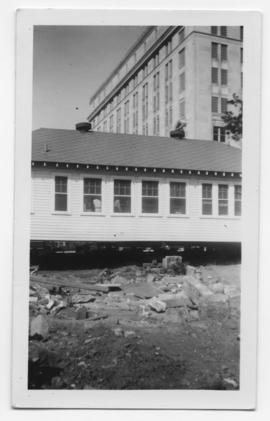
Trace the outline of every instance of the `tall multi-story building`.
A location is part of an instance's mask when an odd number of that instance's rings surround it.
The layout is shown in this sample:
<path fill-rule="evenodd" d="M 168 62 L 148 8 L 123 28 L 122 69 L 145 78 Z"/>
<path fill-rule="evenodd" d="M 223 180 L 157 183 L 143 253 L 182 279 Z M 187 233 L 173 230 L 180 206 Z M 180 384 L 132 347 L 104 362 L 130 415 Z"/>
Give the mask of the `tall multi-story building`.
<path fill-rule="evenodd" d="M 212 140 L 223 142 L 228 140 L 221 114 L 227 110 L 227 100 L 232 98 L 234 93 L 241 97 L 243 81 L 243 27 L 237 26 L 191 26 L 187 27 L 179 26 L 159 26 L 147 28 L 116 68 L 98 89 L 90 101 L 90 114 L 87 120 L 92 123 L 93 130 L 109 132 L 163 136 L 167 136 L 179 120 L 186 123 L 185 132 L 186 138 Z"/>

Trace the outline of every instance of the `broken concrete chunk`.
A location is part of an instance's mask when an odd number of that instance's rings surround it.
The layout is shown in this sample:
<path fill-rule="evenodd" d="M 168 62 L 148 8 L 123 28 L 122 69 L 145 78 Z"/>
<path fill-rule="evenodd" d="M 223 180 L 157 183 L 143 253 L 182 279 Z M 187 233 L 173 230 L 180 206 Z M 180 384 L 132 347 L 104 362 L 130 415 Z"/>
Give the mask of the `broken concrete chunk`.
<path fill-rule="evenodd" d="M 38 315 L 38 316 L 33 319 L 32 319 L 30 327 L 30 337 L 38 339 L 45 339 L 48 337 L 49 329 L 49 325 L 46 318 L 42 315 Z"/>
<path fill-rule="evenodd" d="M 214 293 L 223 294 L 224 294 L 224 286 L 221 282 L 217 282 L 213 284 L 212 284 L 210 288 L 211 288 L 211 289 Z"/>
<path fill-rule="evenodd" d="M 162 283 L 171 284 L 182 284 L 183 282 L 183 276 L 164 276 L 161 281 Z"/>
<path fill-rule="evenodd" d="M 151 273 L 148 273 L 146 279 L 147 282 L 150 283 L 154 282 L 156 279 L 156 275 Z"/>
<path fill-rule="evenodd" d="M 118 327 L 113 329 L 113 333 L 117 336 L 123 336 L 124 333 L 122 328 Z"/>
<path fill-rule="evenodd" d="M 162 267 L 167 270 L 172 268 L 176 265 L 181 265 L 182 263 L 182 256 L 167 256 L 163 258 L 162 263 Z"/>
<path fill-rule="evenodd" d="M 143 299 L 147 299 L 152 297 L 157 296 L 160 294 L 160 290 L 152 285 L 148 283 L 137 283 L 139 284 L 131 285 L 130 285 L 125 288 L 125 292 L 128 293 L 134 293 L 135 296 Z"/>
<path fill-rule="evenodd" d="M 125 331 L 124 332 L 124 336 L 125 338 L 134 337 L 136 335 L 135 331 L 129 330 Z"/>
<path fill-rule="evenodd" d="M 152 298 L 148 303 L 149 307 L 153 310 L 159 313 L 164 312 L 165 312 L 167 307 L 165 302 L 162 301 L 157 299 L 158 298 Z"/>
<path fill-rule="evenodd" d="M 126 278 L 122 277 L 124 276 L 116 275 L 113 279 L 112 277 L 111 283 L 114 284 L 123 285 L 121 284 L 126 284 L 127 282 Z"/>
<path fill-rule="evenodd" d="M 187 295 L 183 292 L 179 292 L 181 293 L 173 294 L 163 294 L 158 297 L 160 299 L 166 304 L 167 308 L 171 308 L 182 307 L 188 306 L 192 304 L 190 300 Z"/>
<path fill-rule="evenodd" d="M 89 294 L 76 294 L 72 296 L 71 301 L 73 304 L 84 303 L 91 302 L 95 301 L 96 298 L 93 295 Z"/>
<path fill-rule="evenodd" d="M 183 289 L 183 290 L 188 297 L 194 302 L 192 303 L 197 303 L 200 297 L 208 297 L 213 295 L 213 292 L 205 285 L 200 282 L 201 281 L 196 278 L 191 276 L 187 276 L 184 278 Z"/>

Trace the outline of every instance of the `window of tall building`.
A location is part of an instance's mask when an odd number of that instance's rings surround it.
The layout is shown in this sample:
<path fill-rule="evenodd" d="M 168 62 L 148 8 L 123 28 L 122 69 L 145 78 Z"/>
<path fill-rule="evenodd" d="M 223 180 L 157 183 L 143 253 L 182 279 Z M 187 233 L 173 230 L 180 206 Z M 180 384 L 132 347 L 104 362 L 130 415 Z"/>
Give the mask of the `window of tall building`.
<path fill-rule="evenodd" d="M 166 54 L 166 56 L 170 54 L 172 51 L 172 40 L 170 39 L 171 40 L 167 41 L 165 48 Z"/>
<path fill-rule="evenodd" d="M 142 184 L 142 213 L 158 213 L 158 185 L 158 181 L 144 181 L 143 179 Z"/>
<path fill-rule="evenodd" d="M 116 129 L 117 133 L 120 133 L 121 131 L 121 108 L 117 109 L 117 116 Z"/>
<path fill-rule="evenodd" d="M 218 113 L 218 102 L 219 98 L 216 96 L 212 96 L 212 113 Z"/>
<path fill-rule="evenodd" d="M 171 79 L 173 75 L 173 63 L 171 59 L 168 64 L 168 78 Z"/>
<path fill-rule="evenodd" d="M 214 67 L 212 67 L 212 71 L 211 76 L 212 83 L 218 84 L 218 68 Z"/>
<path fill-rule="evenodd" d="M 218 141 L 224 143 L 226 139 L 226 132 L 224 127 L 214 126 L 213 129 L 213 139 L 214 141 Z"/>
<path fill-rule="evenodd" d="M 182 72 L 179 77 L 179 92 L 182 93 L 185 89 L 185 72 Z"/>
<path fill-rule="evenodd" d="M 211 26 L 211 34 L 213 35 L 217 35 L 218 33 L 218 27 L 216 26 Z"/>
<path fill-rule="evenodd" d="M 180 182 L 171 182 L 170 185 L 170 214 L 185 214 L 186 212 L 186 183 Z"/>
<path fill-rule="evenodd" d="M 129 133 L 129 100 L 125 102 L 124 107 L 124 133 Z"/>
<path fill-rule="evenodd" d="M 172 127 L 173 119 L 172 107 L 170 105 L 169 110 L 169 123 L 170 129 Z"/>
<path fill-rule="evenodd" d="M 227 85 L 228 81 L 228 73 L 227 69 L 221 69 L 221 85 Z"/>
<path fill-rule="evenodd" d="M 156 120 L 156 135 L 159 135 L 160 131 L 159 116 L 160 115 L 157 115 Z"/>
<path fill-rule="evenodd" d="M 226 113 L 227 111 L 227 98 L 223 98 L 222 96 L 221 101 L 221 113 Z"/>
<path fill-rule="evenodd" d="M 240 48 L 240 63 L 243 64 L 243 48 Z"/>
<path fill-rule="evenodd" d="M 221 215 L 228 215 L 228 185 L 218 185 L 218 214 Z"/>
<path fill-rule="evenodd" d="M 166 63 L 165 66 L 165 81 L 169 80 L 168 79 L 168 63 Z"/>
<path fill-rule="evenodd" d="M 227 59 L 227 45 L 223 44 L 221 44 L 221 59 L 222 61 L 226 61 Z"/>
<path fill-rule="evenodd" d="M 113 132 L 114 128 L 113 119 L 113 115 L 111 115 L 110 118 L 110 132 Z"/>
<path fill-rule="evenodd" d="M 145 135 L 148 135 L 148 123 L 146 123 L 145 130 Z"/>
<path fill-rule="evenodd" d="M 185 100 L 181 99 L 183 100 L 180 100 L 179 105 L 179 114 L 180 120 L 184 120 L 185 118 Z"/>
<path fill-rule="evenodd" d="M 165 103 L 167 104 L 169 100 L 169 87 L 166 83 L 165 88 Z"/>
<path fill-rule="evenodd" d="M 185 37 L 185 28 L 183 27 L 179 32 L 179 37 L 178 41 L 180 45 L 183 41 Z"/>
<path fill-rule="evenodd" d="M 227 26 L 221 26 L 220 29 L 220 35 L 223 37 L 227 37 Z"/>
<path fill-rule="evenodd" d="M 159 64 L 159 52 L 157 52 L 154 57 L 154 67 L 157 67 Z"/>
<path fill-rule="evenodd" d="M 211 55 L 212 59 L 218 59 L 218 44 L 213 42 L 211 44 Z"/>
<path fill-rule="evenodd" d="M 240 26 L 240 40 L 243 41 L 244 29 L 244 27 L 242 26 Z"/>
<path fill-rule="evenodd" d="M 171 81 L 169 84 L 169 101 L 172 102 L 173 100 L 173 85 Z"/>
<path fill-rule="evenodd" d="M 183 68 L 185 65 L 185 48 L 184 48 L 180 51 L 179 51 L 178 55 L 179 69 Z"/>
<path fill-rule="evenodd" d="M 153 134 L 156 135 L 156 118 L 154 115 L 153 122 Z"/>
<path fill-rule="evenodd" d="M 169 122 L 169 116 L 168 109 L 166 109 L 165 112 L 165 124 L 166 130 L 168 128 Z"/>
<path fill-rule="evenodd" d="M 205 215 L 211 215 L 212 213 L 212 184 L 202 184 L 202 214 Z"/>
<path fill-rule="evenodd" d="M 107 130 L 107 121 L 106 119 L 103 123 L 103 132 L 106 132 Z"/>
<path fill-rule="evenodd" d="M 146 120 L 148 116 L 148 83 L 145 83 L 143 86 L 143 93 L 142 104 L 142 108 L 143 120 Z"/>
<path fill-rule="evenodd" d="M 235 185 L 234 188 L 234 212 L 235 216 L 241 216 L 241 212 L 242 196 L 242 189 L 241 185 Z"/>
<path fill-rule="evenodd" d="M 242 87 L 243 89 L 243 72 L 240 73 L 241 89 Z"/>

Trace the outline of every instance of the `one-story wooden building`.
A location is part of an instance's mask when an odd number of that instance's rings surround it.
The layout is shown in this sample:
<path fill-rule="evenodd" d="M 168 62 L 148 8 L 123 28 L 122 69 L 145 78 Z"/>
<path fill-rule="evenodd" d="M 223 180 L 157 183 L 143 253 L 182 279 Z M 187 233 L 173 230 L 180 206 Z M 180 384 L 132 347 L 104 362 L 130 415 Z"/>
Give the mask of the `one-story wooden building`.
<path fill-rule="evenodd" d="M 41 128 L 33 132 L 32 161 L 31 244 L 37 244 L 41 242 L 90 243 L 145 244 L 161 243 L 194 244 L 241 243 L 241 150 L 218 142 L 180 139 L 163 137 L 104 133 L 100 132 Z"/>

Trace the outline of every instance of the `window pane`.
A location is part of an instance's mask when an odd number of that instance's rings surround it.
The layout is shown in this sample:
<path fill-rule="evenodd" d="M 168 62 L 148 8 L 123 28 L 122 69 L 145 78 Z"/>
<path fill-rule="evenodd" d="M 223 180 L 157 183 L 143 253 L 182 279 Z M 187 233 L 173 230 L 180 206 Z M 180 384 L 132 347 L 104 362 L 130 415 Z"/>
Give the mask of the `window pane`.
<path fill-rule="evenodd" d="M 211 215 L 212 213 L 212 202 L 211 200 L 203 199 L 202 206 L 202 214 L 205 215 Z"/>
<path fill-rule="evenodd" d="M 180 69 L 185 66 L 185 49 L 182 49 L 179 53 L 179 67 Z"/>
<path fill-rule="evenodd" d="M 221 199 L 227 199 L 228 197 L 228 185 L 219 185 L 218 188 L 218 198 Z"/>
<path fill-rule="evenodd" d="M 58 211 L 67 211 L 67 194 L 60 194 L 56 193 L 55 196 L 55 210 Z"/>
<path fill-rule="evenodd" d="M 213 59 L 218 59 L 218 44 L 216 43 L 212 43 L 211 46 L 211 55 Z"/>
<path fill-rule="evenodd" d="M 114 198 L 114 212 L 117 213 L 130 213 L 131 211 L 131 199 L 130 197 L 116 196 Z"/>
<path fill-rule="evenodd" d="M 221 44 L 221 60 L 227 60 L 227 45 Z"/>
<path fill-rule="evenodd" d="M 84 179 L 84 194 L 101 194 L 101 179 L 86 179 L 88 178 Z"/>
<path fill-rule="evenodd" d="M 60 176 L 56 176 L 55 179 L 55 192 L 60 193 L 67 193 L 67 177 Z"/>
<path fill-rule="evenodd" d="M 221 69 L 221 84 L 223 85 L 227 85 L 228 80 L 227 79 L 227 69 Z"/>
<path fill-rule="evenodd" d="M 226 200 L 219 200 L 219 215 L 227 215 L 228 213 L 228 201 Z"/>
<path fill-rule="evenodd" d="M 212 68 L 212 83 L 218 83 L 218 68 Z"/>
<path fill-rule="evenodd" d="M 115 180 L 114 183 L 114 194 L 117 195 L 130 195 L 131 193 L 131 181 L 129 180 Z"/>
<path fill-rule="evenodd" d="M 170 196 L 173 197 L 185 197 L 185 191 L 186 187 L 185 183 L 175 182 L 171 182 L 170 185 Z"/>
<path fill-rule="evenodd" d="M 235 199 L 237 200 L 241 200 L 242 197 L 241 186 L 235 186 Z"/>
<path fill-rule="evenodd" d="M 227 35 L 227 26 L 221 26 L 220 29 L 220 35 L 226 37 Z"/>
<path fill-rule="evenodd" d="M 227 111 L 227 98 L 221 98 L 221 113 L 226 113 Z"/>
<path fill-rule="evenodd" d="M 170 213 L 173 214 L 185 214 L 186 212 L 186 201 L 183 197 L 182 199 L 178 198 L 171 198 L 170 201 Z"/>
<path fill-rule="evenodd" d="M 218 113 L 218 100 L 219 98 L 215 96 L 212 96 L 212 112 L 214 113 Z"/>
<path fill-rule="evenodd" d="M 158 182 L 156 181 L 143 181 L 142 184 L 142 195 L 145 196 L 158 196 Z"/>
<path fill-rule="evenodd" d="M 85 195 L 84 198 L 84 212 L 101 212 L 101 196 L 96 195 Z"/>
<path fill-rule="evenodd" d="M 211 199 L 212 197 L 212 185 L 210 184 L 203 184 L 202 187 L 202 197 L 206 199 Z"/>
<path fill-rule="evenodd" d="M 145 213 L 158 213 L 158 198 L 143 197 L 142 200 L 142 212 Z"/>
<path fill-rule="evenodd" d="M 216 35 L 217 35 L 217 34 L 218 30 L 217 32 L 218 27 L 216 26 L 211 26 L 211 34 Z"/>

